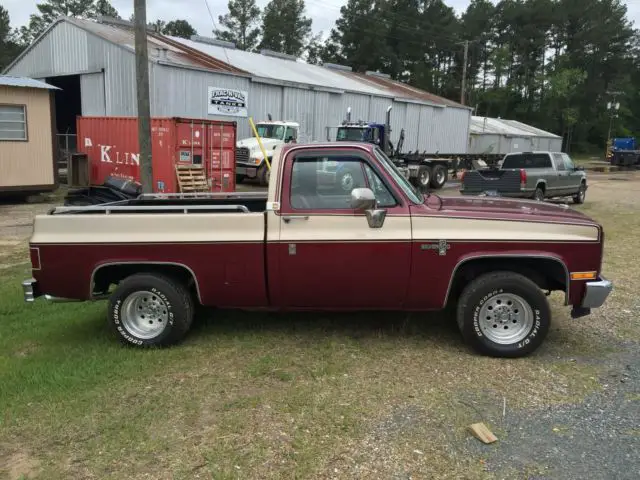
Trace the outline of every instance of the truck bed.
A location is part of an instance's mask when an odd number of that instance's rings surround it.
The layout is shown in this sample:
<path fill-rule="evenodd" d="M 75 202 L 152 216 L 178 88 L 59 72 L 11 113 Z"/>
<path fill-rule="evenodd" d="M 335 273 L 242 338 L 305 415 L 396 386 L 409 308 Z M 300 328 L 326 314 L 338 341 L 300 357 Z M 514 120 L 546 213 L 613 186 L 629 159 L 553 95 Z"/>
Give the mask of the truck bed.
<path fill-rule="evenodd" d="M 48 213 L 55 215 L 64 214 L 136 214 L 185 213 L 261 213 L 266 211 L 267 192 L 243 192 L 235 193 L 189 194 L 146 194 L 133 199 L 96 205 L 82 206 L 56 207 Z"/>

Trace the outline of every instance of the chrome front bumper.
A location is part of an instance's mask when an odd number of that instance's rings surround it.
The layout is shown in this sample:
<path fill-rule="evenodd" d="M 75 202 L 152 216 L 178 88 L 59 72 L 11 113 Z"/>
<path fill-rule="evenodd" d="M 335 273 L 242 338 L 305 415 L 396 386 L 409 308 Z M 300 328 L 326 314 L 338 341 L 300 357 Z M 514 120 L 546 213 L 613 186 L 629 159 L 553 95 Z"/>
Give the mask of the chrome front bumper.
<path fill-rule="evenodd" d="M 24 295 L 24 301 L 30 303 L 34 302 L 37 297 L 40 296 L 37 286 L 37 281 L 33 278 L 31 278 L 22 282 L 23 291 Z"/>
<path fill-rule="evenodd" d="M 602 306 L 611 292 L 613 288 L 612 282 L 607 280 L 601 276 L 599 279 L 595 281 L 587 282 L 585 286 L 585 293 L 580 307 L 589 309 L 594 308 L 598 308 Z"/>

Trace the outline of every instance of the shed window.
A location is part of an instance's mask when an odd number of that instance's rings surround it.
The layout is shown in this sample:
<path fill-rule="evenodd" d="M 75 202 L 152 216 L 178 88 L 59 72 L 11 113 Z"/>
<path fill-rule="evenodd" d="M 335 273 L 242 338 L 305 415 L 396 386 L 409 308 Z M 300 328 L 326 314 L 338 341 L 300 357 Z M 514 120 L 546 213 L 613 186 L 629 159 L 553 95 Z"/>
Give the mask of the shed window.
<path fill-rule="evenodd" d="M 27 140 L 26 107 L 22 105 L 0 105 L 0 140 Z"/>

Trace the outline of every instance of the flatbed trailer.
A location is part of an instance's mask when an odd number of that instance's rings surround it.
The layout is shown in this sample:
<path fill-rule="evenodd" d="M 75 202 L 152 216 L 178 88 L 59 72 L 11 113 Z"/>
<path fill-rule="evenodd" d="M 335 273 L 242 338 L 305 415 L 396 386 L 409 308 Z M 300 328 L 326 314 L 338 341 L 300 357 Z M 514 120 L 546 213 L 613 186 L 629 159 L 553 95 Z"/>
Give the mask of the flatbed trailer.
<path fill-rule="evenodd" d="M 390 158 L 394 163 L 405 175 L 413 185 L 424 190 L 430 188 L 439 189 L 448 181 L 450 171 L 455 179 L 459 170 L 475 170 L 474 162 L 481 161 L 488 167 L 495 167 L 505 156 L 501 154 L 474 154 L 462 153 L 443 154 L 437 153 L 433 154 L 417 153 L 396 154 Z"/>

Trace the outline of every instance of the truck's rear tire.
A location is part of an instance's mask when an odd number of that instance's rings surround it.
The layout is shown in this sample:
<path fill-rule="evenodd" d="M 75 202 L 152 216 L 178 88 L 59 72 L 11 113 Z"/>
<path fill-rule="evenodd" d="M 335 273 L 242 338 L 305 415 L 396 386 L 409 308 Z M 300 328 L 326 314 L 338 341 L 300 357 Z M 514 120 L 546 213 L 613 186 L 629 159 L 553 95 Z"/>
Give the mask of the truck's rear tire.
<path fill-rule="evenodd" d="M 538 186 L 535 190 L 533 195 L 533 199 L 537 201 L 544 201 L 545 199 L 545 190 Z"/>
<path fill-rule="evenodd" d="M 448 169 L 443 165 L 435 165 L 432 170 L 432 175 L 430 183 L 433 189 L 441 189 L 446 183 L 448 179 Z"/>
<path fill-rule="evenodd" d="M 495 272 L 482 275 L 467 285 L 459 298 L 457 312 L 457 322 L 465 341 L 478 352 L 486 355 L 498 357 L 521 357 L 533 352 L 541 345 L 549 330 L 551 319 L 551 313 L 546 297 L 534 282 L 522 275 L 511 272 Z"/>
<path fill-rule="evenodd" d="M 270 174 L 270 170 L 267 167 L 266 162 L 258 169 L 257 176 L 260 186 L 267 186 L 269 183 Z"/>
<path fill-rule="evenodd" d="M 170 277 L 158 274 L 145 273 L 132 275 L 121 282 L 109 299 L 108 315 L 111 324 L 123 343 L 140 347 L 167 346 L 178 343 L 187 333 L 192 323 L 194 312 L 193 299 L 186 286 Z"/>
<path fill-rule="evenodd" d="M 573 202 L 576 204 L 583 204 L 585 200 L 586 196 L 586 185 L 585 183 L 581 183 L 577 194 L 573 196 Z"/>
<path fill-rule="evenodd" d="M 427 191 L 431 183 L 432 173 L 430 167 L 426 166 L 420 166 L 418 171 L 417 182 L 417 187 L 423 191 Z"/>
<path fill-rule="evenodd" d="M 236 174 L 236 184 L 239 184 L 243 182 L 246 177 L 246 175 L 240 174 Z"/>

